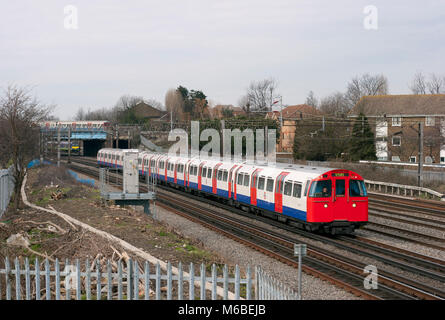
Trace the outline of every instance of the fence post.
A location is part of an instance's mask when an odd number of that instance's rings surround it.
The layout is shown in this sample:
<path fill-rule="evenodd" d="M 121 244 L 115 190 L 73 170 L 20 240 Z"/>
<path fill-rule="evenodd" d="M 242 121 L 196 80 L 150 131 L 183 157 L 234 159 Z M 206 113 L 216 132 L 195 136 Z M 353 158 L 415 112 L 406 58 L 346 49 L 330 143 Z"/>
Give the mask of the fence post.
<path fill-rule="evenodd" d="M 91 272 L 88 258 L 87 257 L 85 265 L 86 269 L 86 300 L 91 300 Z"/>
<path fill-rule="evenodd" d="M 216 300 L 217 281 L 216 265 L 214 263 L 212 266 L 212 300 Z"/>
<path fill-rule="evenodd" d="M 190 263 L 189 276 L 190 274 L 189 285 L 189 300 L 194 300 L 194 267 L 193 263 Z"/>
<path fill-rule="evenodd" d="M 58 258 L 56 258 L 55 265 L 55 274 L 56 272 L 55 279 L 55 286 L 56 300 L 60 300 L 60 267 Z M 66 282 L 66 277 L 65 280 Z"/>
<path fill-rule="evenodd" d="M 10 274 L 10 265 L 8 257 L 6 257 L 5 262 L 5 268 L 6 276 L 5 274 L 6 288 L 6 300 L 11 300 L 11 291 Z"/>
<path fill-rule="evenodd" d="M 178 300 L 183 300 L 183 275 L 182 264 L 183 263 L 179 262 L 178 269 Z"/>
<path fill-rule="evenodd" d="M 149 267 L 148 261 L 145 261 L 145 267 L 144 274 L 145 282 L 144 280 L 145 290 L 145 300 L 149 300 L 149 294 L 150 288 L 149 283 L 150 285 Z"/>
<path fill-rule="evenodd" d="M 15 268 L 16 286 L 16 300 L 21 300 L 21 296 L 20 293 L 21 289 L 20 284 L 20 267 L 18 258 L 16 256 L 15 263 Z"/>
<path fill-rule="evenodd" d="M 45 276 L 46 294 L 46 300 L 51 300 L 50 282 L 50 267 L 48 259 L 46 257 L 45 266 Z"/>
<path fill-rule="evenodd" d="M 127 300 L 131 300 L 132 298 L 132 263 L 132 259 L 130 258 L 127 263 Z"/>
<path fill-rule="evenodd" d="M 26 296 L 26 300 L 30 300 L 30 273 L 29 260 L 27 256 L 25 259 L 25 278 Z"/>
<path fill-rule="evenodd" d="M 40 267 L 38 257 L 36 257 L 35 260 L 35 276 L 36 294 L 36 300 L 39 301 L 40 299 Z"/>
<path fill-rule="evenodd" d="M 206 298 L 206 292 L 205 288 L 206 278 L 206 272 L 204 263 L 202 263 L 201 266 L 201 281 L 200 296 L 201 300 L 205 300 Z"/>
<path fill-rule="evenodd" d="M 169 261 L 167 265 L 167 300 L 172 300 L 172 267 L 170 261 Z"/>
<path fill-rule="evenodd" d="M 251 296 L 252 280 L 251 269 L 250 265 L 248 265 L 247 272 L 247 277 L 246 294 L 246 298 L 247 300 L 251 300 Z"/>
<path fill-rule="evenodd" d="M 161 300 L 161 289 L 160 285 L 161 277 L 161 270 L 159 262 L 156 265 L 156 300 Z"/>

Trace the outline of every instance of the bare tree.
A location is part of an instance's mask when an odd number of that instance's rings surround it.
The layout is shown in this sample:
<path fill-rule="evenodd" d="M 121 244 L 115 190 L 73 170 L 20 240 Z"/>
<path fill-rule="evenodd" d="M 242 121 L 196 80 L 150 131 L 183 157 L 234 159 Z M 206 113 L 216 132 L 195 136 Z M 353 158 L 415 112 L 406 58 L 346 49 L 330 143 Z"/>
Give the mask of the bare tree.
<path fill-rule="evenodd" d="M 172 116 L 174 121 L 177 121 L 183 119 L 184 113 L 184 100 L 179 91 L 175 89 L 171 89 L 167 91 L 165 98 L 165 104 L 167 112 L 172 112 Z"/>
<path fill-rule="evenodd" d="M 426 89 L 427 85 L 426 84 L 425 77 L 422 72 L 417 72 L 415 75 L 413 80 L 410 86 L 410 88 L 413 94 L 426 94 Z"/>
<path fill-rule="evenodd" d="M 308 95 L 306 99 L 305 104 L 306 104 L 315 108 L 318 108 L 318 101 L 316 97 L 315 96 L 314 92 L 311 90 Z"/>
<path fill-rule="evenodd" d="M 364 96 L 383 95 L 388 93 L 388 82 L 387 78 L 383 75 L 377 75 L 373 76 L 367 73 L 359 77 L 357 76 L 352 79 L 348 84 L 347 89 L 345 96 L 348 103 L 349 108 L 354 107 L 359 100 Z"/>
<path fill-rule="evenodd" d="M 143 97 L 130 95 L 126 94 L 126 95 L 121 96 L 118 100 L 115 106 L 116 107 L 120 110 L 123 111 L 129 110 L 130 109 L 142 101 L 144 101 Z"/>
<path fill-rule="evenodd" d="M 154 99 L 148 99 L 144 101 L 146 102 L 144 103 L 146 103 L 154 108 L 158 109 L 159 110 L 165 110 L 165 106 L 160 102 Z"/>
<path fill-rule="evenodd" d="M 320 103 L 320 110 L 324 113 L 329 115 L 342 116 L 346 114 L 350 109 L 348 103 L 348 102 L 344 94 L 340 92 L 336 92 L 322 99 Z"/>
<path fill-rule="evenodd" d="M 41 105 L 35 98 L 31 96 L 31 90 L 28 88 L 21 88 L 11 84 L 3 93 L 0 97 L 0 120 L 2 124 L 0 127 L 1 144 L 8 146 L 5 151 L 10 159 L 13 163 L 15 184 L 14 191 L 14 210 L 18 209 L 21 197 L 21 188 L 26 170 L 26 164 L 38 155 L 39 147 L 39 137 L 40 129 L 39 122 L 47 118 L 54 107 Z"/>
<path fill-rule="evenodd" d="M 247 97 L 249 101 L 250 105 L 250 111 L 261 111 L 265 112 L 270 111 L 273 101 L 277 96 L 276 92 L 277 84 L 274 79 L 266 79 L 258 82 L 253 81 L 249 86 L 247 92 Z"/>
<path fill-rule="evenodd" d="M 428 89 L 431 94 L 439 94 L 443 92 L 445 88 L 445 80 L 436 75 L 437 74 L 432 73 L 430 76 L 430 80 L 427 83 L 427 85 Z"/>
<path fill-rule="evenodd" d="M 238 106 L 241 107 L 248 117 L 250 117 L 251 106 L 249 100 L 248 96 L 247 95 L 243 95 L 238 101 Z"/>

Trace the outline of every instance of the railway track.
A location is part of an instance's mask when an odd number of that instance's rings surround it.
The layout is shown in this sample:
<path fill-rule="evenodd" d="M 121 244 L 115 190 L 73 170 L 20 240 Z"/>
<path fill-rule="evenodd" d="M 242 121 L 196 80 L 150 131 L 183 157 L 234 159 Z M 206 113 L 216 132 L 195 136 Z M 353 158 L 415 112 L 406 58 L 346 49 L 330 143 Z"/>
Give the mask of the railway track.
<path fill-rule="evenodd" d="M 379 289 L 371 294 L 362 288 L 365 275 L 363 273 L 364 264 L 341 256 L 325 249 L 310 245 L 308 250 L 309 256 L 305 260 L 306 272 L 331 282 L 367 299 L 407 299 L 411 298 L 430 299 L 445 298 L 445 292 L 379 269 Z M 297 240 L 288 238 L 280 234 L 275 234 L 269 230 L 262 230 L 257 226 L 239 221 L 235 218 L 221 217 L 220 213 L 213 213 L 207 208 L 195 204 L 188 204 L 184 199 L 176 200 L 169 196 L 158 194 L 158 200 L 163 202 L 162 206 L 169 207 L 179 214 L 201 221 L 209 227 L 218 231 L 262 252 L 290 265 L 296 266 L 296 262 L 293 258 L 293 244 Z M 387 259 L 387 263 L 434 278 L 441 281 L 445 279 L 442 274 L 425 269 L 434 269 L 444 272 L 444 265 L 436 261 L 427 261 L 418 256 L 414 258 L 406 253 L 398 252 L 399 259 L 403 254 L 405 260 L 415 261 L 424 267 L 415 267 Z M 336 246 L 352 248 L 351 244 L 346 246 L 345 242 L 361 241 L 358 239 L 336 239 Z M 75 169 L 97 177 L 97 169 L 86 169 L 76 165 Z M 365 251 L 357 247 L 368 246 L 368 251 L 372 244 L 364 245 L 363 239 L 361 244 L 355 243 L 355 251 Z M 387 248 L 385 254 L 391 253 L 394 257 L 395 253 Z M 309 234 L 308 238 L 320 237 L 319 235 Z M 367 255 L 377 256 L 369 251 Z M 252 214 L 246 214 L 239 210 L 244 214 L 252 218 Z M 324 237 L 322 242 L 326 242 L 328 238 Z M 272 220 L 268 219 L 267 223 L 271 224 Z M 282 223 L 278 227 L 283 228 Z"/>
<path fill-rule="evenodd" d="M 445 218 L 445 202 L 434 201 L 430 200 L 410 199 L 404 199 L 391 197 L 383 195 L 379 195 L 374 193 L 369 195 L 369 203 L 378 205 L 382 206 L 389 206 L 395 208 L 401 209 L 417 213 L 427 214 L 432 216 L 436 216 L 440 218 Z"/>
<path fill-rule="evenodd" d="M 413 243 L 437 250 L 445 250 L 444 239 L 404 229 L 388 226 L 384 226 L 372 222 L 367 222 L 369 223 L 365 226 L 360 229 L 365 230 L 374 233 L 388 237 Z M 426 239 L 424 241 L 413 238 L 414 237 Z M 377 228 L 382 228 L 388 231 L 381 230 Z"/>

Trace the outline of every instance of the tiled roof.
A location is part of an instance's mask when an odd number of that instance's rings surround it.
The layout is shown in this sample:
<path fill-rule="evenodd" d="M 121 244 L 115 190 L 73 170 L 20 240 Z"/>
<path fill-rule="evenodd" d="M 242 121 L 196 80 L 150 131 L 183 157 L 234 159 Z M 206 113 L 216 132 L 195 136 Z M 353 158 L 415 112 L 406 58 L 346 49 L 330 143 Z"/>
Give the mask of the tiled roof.
<path fill-rule="evenodd" d="M 368 116 L 399 115 L 445 115 L 445 94 L 426 94 L 422 95 L 392 95 L 370 96 L 362 97 L 358 103 L 352 109 L 349 114 L 351 116 L 357 115 L 361 112 Z"/>

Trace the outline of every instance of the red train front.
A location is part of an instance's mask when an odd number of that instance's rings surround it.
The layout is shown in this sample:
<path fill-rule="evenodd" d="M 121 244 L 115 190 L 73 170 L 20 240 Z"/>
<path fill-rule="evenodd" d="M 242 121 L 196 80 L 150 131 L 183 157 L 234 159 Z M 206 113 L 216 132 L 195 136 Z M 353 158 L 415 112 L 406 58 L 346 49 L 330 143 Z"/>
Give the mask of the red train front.
<path fill-rule="evenodd" d="M 348 170 L 333 170 L 322 174 L 317 178 L 312 180 L 308 190 L 307 199 L 307 222 L 313 226 L 313 229 L 320 229 L 331 234 L 350 233 L 356 228 L 367 223 L 368 219 L 368 198 L 363 178 L 356 173 Z"/>

